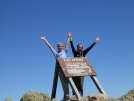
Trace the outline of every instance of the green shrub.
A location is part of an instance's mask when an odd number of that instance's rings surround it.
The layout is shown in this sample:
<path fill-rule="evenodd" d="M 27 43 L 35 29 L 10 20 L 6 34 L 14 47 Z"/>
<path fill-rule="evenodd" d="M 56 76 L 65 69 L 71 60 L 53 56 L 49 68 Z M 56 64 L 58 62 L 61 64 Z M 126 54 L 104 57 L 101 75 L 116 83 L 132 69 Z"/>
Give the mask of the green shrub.
<path fill-rule="evenodd" d="M 20 101 L 44 101 L 43 96 L 40 94 L 34 91 L 30 91 L 26 93 L 22 96 L 22 97 Z"/>
<path fill-rule="evenodd" d="M 43 101 L 50 101 L 50 98 L 48 94 L 41 93 L 39 94 L 43 97 Z"/>
<path fill-rule="evenodd" d="M 10 98 L 7 98 L 3 101 L 14 101 Z"/>

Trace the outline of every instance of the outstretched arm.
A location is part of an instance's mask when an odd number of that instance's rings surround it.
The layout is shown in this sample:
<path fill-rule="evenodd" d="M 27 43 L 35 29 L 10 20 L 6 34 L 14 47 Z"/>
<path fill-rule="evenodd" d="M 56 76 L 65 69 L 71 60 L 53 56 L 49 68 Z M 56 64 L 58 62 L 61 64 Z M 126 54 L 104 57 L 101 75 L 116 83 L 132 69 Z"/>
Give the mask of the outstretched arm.
<path fill-rule="evenodd" d="M 44 37 L 42 36 L 41 35 L 40 39 L 45 41 L 45 42 L 48 46 L 53 53 L 54 51 L 54 50 L 52 46 L 50 45 L 45 36 Z"/>
<path fill-rule="evenodd" d="M 72 37 L 72 33 L 70 31 L 70 38 L 71 48 L 74 55 L 75 55 L 76 51 L 74 47 Z"/>
<path fill-rule="evenodd" d="M 86 55 L 92 48 L 100 39 L 100 37 L 97 37 L 95 42 L 93 44 L 83 51 L 84 55 Z"/>
<path fill-rule="evenodd" d="M 68 49 L 68 43 L 70 40 L 71 35 L 72 34 L 68 33 L 68 38 L 65 46 L 66 52 Z"/>

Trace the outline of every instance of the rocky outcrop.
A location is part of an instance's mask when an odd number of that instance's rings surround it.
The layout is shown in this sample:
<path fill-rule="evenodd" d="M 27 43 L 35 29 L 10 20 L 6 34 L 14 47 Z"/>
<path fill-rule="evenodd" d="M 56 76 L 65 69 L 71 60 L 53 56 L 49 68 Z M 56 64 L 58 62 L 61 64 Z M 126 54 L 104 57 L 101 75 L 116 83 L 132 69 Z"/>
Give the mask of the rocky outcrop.
<path fill-rule="evenodd" d="M 119 101 L 116 99 L 112 98 L 108 98 L 106 99 L 99 99 L 94 101 Z"/>
<path fill-rule="evenodd" d="M 117 101 L 117 99 L 111 98 L 107 98 L 107 96 L 103 94 L 89 94 L 88 96 L 84 97 L 80 98 L 82 99 L 76 100 L 78 99 L 74 96 L 72 96 L 70 101 Z"/>
<path fill-rule="evenodd" d="M 77 99 L 75 96 L 72 96 L 70 99 L 70 101 L 134 101 L 134 89 L 130 91 L 126 94 L 117 99 L 111 98 L 107 98 L 107 96 L 103 94 L 89 94 L 89 95 L 78 100 Z M 39 93 L 35 91 L 30 91 L 26 93 L 25 93 L 20 100 L 21 101 L 50 101 L 50 98 L 48 94 L 43 93 Z M 8 98 L 7 98 L 3 101 L 14 101 L 12 99 Z M 52 99 L 51 101 L 58 101 L 56 99 Z"/>
<path fill-rule="evenodd" d="M 93 100 L 102 99 L 107 99 L 107 96 L 104 94 L 100 94 L 102 93 L 98 94 L 89 94 L 87 97 L 90 99 L 95 99 Z"/>

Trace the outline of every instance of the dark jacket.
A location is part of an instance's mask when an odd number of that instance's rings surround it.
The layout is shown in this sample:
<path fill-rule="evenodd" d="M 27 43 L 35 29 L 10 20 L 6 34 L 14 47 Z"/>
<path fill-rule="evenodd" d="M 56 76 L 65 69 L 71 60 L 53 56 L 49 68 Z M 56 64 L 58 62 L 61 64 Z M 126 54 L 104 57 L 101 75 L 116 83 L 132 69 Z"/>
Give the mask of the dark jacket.
<path fill-rule="evenodd" d="M 76 51 L 73 44 L 73 41 L 70 41 L 72 50 L 74 57 L 85 57 L 85 55 L 91 50 L 89 49 L 93 49 L 91 48 L 97 43 L 95 42 L 90 46 L 88 48 L 81 52 Z"/>

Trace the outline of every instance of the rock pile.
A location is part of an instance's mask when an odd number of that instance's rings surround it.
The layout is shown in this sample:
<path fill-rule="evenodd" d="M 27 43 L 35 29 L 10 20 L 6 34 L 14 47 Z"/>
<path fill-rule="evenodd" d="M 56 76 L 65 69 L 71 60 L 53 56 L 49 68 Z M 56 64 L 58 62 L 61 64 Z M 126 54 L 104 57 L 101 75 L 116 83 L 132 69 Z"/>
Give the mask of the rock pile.
<path fill-rule="evenodd" d="M 83 99 L 77 100 L 78 99 L 74 96 L 73 95 L 70 99 L 70 101 L 134 101 L 134 89 L 130 91 L 126 94 L 117 99 L 111 98 L 107 98 L 106 95 L 102 94 L 89 94 L 88 96 L 81 98 Z M 20 100 L 21 101 L 50 101 L 50 98 L 48 94 L 40 93 L 39 93 L 35 91 L 30 91 L 26 93 L 25 93 Z M 12 99 L 8 98 L 7 98 L 3 101 L 14 101 Z M 51 101 L 58 101 L 56 99 L 52 99 Z"/>

